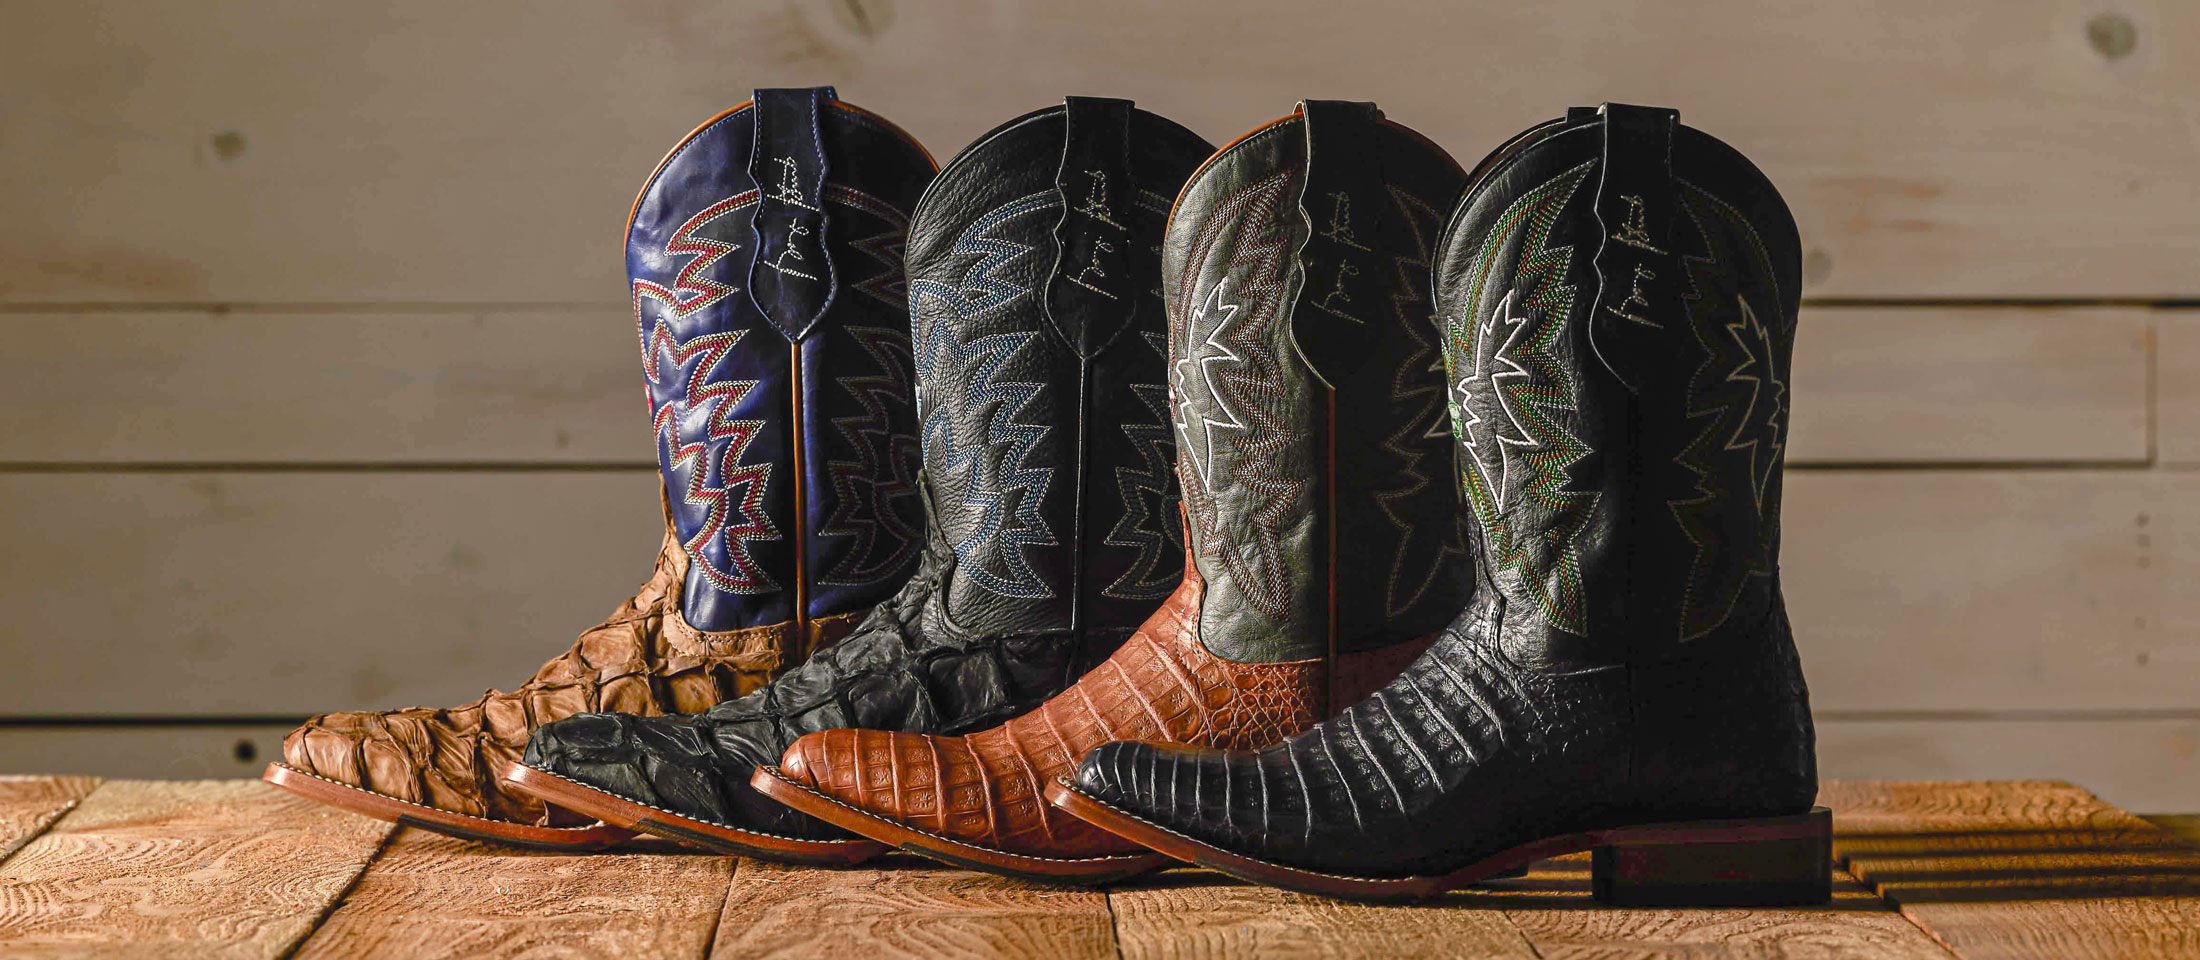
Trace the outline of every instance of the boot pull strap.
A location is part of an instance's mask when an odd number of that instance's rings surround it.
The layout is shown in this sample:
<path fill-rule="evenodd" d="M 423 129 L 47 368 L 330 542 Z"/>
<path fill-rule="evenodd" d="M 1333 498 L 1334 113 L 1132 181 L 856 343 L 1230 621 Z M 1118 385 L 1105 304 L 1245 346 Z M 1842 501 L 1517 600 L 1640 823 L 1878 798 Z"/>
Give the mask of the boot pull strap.
<path fill-rule="evenodd" d="M 1084 358 L 1094 357 L 1130 324 L 1139 304 L 1131 237 L 1127 225 L 1135 189 L 1129 162 L 1129 133 L 1133 104 L 1129 99 L 1065 97 L 1065 134 L 1055 185 L 1064 205 L 1054 231 L 1057 255 L 1048 278 L 1043 312 L 1058 335 Z"/>
<path fill-rule="evenodd" d="M 759 191 L 759 202 L 752 221 L 754 245 L 748 283 L 751 300 L 761 314 L 791 341 L 800 341 L 824 314 L 837 294 L 837 279 L 825 245 L 827 222 L 822 196 L 828 167 L 819 129 L 820 114 L 828 100 L 838 100 L 833 87 L 758 89 L 754 94 L 754 132 L 747 172 Z"/>
<path fill-rule="evenodd" d="M 1333 389 L 1368 360 L 1380 338 L 1371 321 L 1381 305 L 1375 302 L 1379 267 L 1372 252 L 1385 247 L 1386 231 L 1393 228 L 1379 153 L 1381 112 L 1373 103 L 1311 100 L 1300 103 L 1306 139 L 1306 174 L 1298 208 L 1308 230 L 1296 256 L 1299 281 L 1290 321 L 1294 347 L 1316 377 Z"/>
<path fill-rule="evenodd" d="M 1686 286 L 1669 241 L 1676 202 L 1670 156 L 1678 117 L 1677 110 L 1610 103 L 1602 107 L 1604 143 L 1594 210 L 1603 235 L 1594 261 L 1597 283 L 1589 327 L 1590 341 L 1603 365 L 1633 393 L 1641 393 L 1647 372 L 1660 361 L 1659 341 L 1671 342 L 1665 331 L 1676 327 L 1679 302 L 1675 293 Z"/>

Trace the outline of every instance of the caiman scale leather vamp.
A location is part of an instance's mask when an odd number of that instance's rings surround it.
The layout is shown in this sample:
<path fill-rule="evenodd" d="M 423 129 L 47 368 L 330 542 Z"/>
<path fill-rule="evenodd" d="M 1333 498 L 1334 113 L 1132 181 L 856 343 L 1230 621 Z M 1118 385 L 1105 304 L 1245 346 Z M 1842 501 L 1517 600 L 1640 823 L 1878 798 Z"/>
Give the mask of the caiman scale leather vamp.
<path fill-rule="evenodd" d="M 1395 681 L 1308 732 L 1258 751 L 1117 742 L 1092 750 L 1048 798 L 1090 822 L 1156 850 L 1250 880 L 1335 896 L 1377 899 L 1428 896 L 1551 855 L 1591 849 L 1594 893 L 1609 904 L 1820 903 L 1829 896 L 1830 817 L 1815 802 L 1814 738 L 1804 680 L 1779 588 L 1778 525 L 1800 258 L 1796 226 L 1775 188 L 1738 152 L 1659 109 L 1610 104 L 1535 128 L 1488 160 L 1446 227 L 1435 272 L 1460 490 L 1478 564 L 1475 592 L 1440 638 Z"/>
<path fill-rule="evenodd" d="M 906 254 L 930 535 L 919 572 L 844 640 L 759 690 L 686 719 L 607 715 L 574 717 L 539 729 L 511 777 L 523 788 L 616 823 L 732 852 L 805 862 L 851 862 L 884 849 L 761 797 L 749 786 L 755 768 L 771 765 L 803 733 L 847 727 L 938 733 L 978 730 L 1034 708 L 1112 652 L 1178 583 L 1182 557 L 1167 405 L 1158 255 L 1169 199 L 1211 147 L 1184 128 L 1119 100 L 1072 98 L 998 127 L 949 162 L 912 215 Z"/>
<path fill-rule="evenodd" d="M 1170 219 L 1163 268 L 1174 426 L 1191 545 L 1182 585 L 1127 643 L 1061 695 L 1003 725 L 957 738 L 845 729 L 799 739 L 774 771 L 758 771 L 757 789 L 799 809 L 885 843 L 961 866 L 1058 881 L 1107 882 L 1161 866 L 1168 860 L 1045 804 L 1042 789 L 1093 746 L 1124 737 L 1253 749 L 1300 731 L 1395 676 L 1466 597 L 1469 576 L 1455 496 L 1442 480 L 1451 465 L 1439 351 L 1426 291 L 1433 242 L 1465 176 L 1443 151 L 1364 104 L 1309 100 L 1297 114 L 1248 134 L 1210 159 L 1182 191 Z"/>
<path fill-rule="evenodd" d="M 498 778 L 542 723 L 603 711 L 648 716 L 698 711 L 747 693 L 847 633 L 868 608 L 893 594 L 916 566 L 925 532 L 918 488 L 918 434 L 901 256 L 909 212 L 935 172 L 923 148 L 891 124 L 836 99 L 831 88 L 767 90 L 690 133 L 652 174 L 632 209 L 626 239 L 634 316 L 662 475 L 667 530 L 654 575 L 638 594 L 521 686 L 457 708 L 340 713 L 315 717 L 285 739 L 285 759 L 269 766 L 269 781 L 348 809 L 465 836 L 557 847 L 602 845 L 632 835 L 505 787 Z"/>

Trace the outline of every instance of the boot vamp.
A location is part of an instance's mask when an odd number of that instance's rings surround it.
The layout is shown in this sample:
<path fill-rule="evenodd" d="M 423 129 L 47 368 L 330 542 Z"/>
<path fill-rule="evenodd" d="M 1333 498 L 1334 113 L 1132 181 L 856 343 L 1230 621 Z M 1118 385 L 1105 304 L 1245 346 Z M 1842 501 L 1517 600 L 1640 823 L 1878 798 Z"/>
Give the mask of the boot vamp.
<path fill-rule="evenodd" d="M 758 766 L 776 766 L 785 750 L 802 735 L 823 730 L 851 728 L 951 735 L 987 727 L 1038 706 L 1066 683 L 1081 645 L 1065 635 L 969 635 L 957 630 L 940 615 L 928 584 L 913 582 L 903 596 L 881 607 L 840 642 L 750 694 L 724 702 L 692 717 L 579 717 L 540 728 L 527 746 L 528 764 L 638 802 L 707 822 L 792 836 L 838 836 L 837 831 L 756 794 L 748 784 Z"/>
<path fill-rule="evenodd" d="M 1625 707 L 1625 677 L 1618 669 L 1551 677 L 1519 670 L 1488 646 L 1455 630 L 1449 632 L 1392 683 L 1322 724 L 1268 749 L 1227 751 L 1154 744 L 1112 743 L 1093 750 L 1078 768 L 1079 791 L 1152 822 L 1210 844 L 1264 860 L 1313 870 L 1367 876 L 1402 876 L 1443 869 L 1546 835 L 1564 824 L 1594 820 L 1627 773 L 1621 723 L 1613 707 Z"/>
<path fill-rule="evenodd" d="M 1792 644 L 1778 614 L 1744 640 L 1651 663 L 1550 670 L 1522 668 L 1489 643 L 1456 626 L 1392 683 L 1313 730 L 1267 750 L 1231 752 L 1121 743 L 1096 748 L 1079 767 L 1079 790 L 1146 819 L 1225 849 L 1305 869 L 1365 876 L 1407 876 L 1448 872 L 1526 842 L 1615 825 L 1787 815 L 1808 810 L 1816 789 L 1808 705 Z"/>

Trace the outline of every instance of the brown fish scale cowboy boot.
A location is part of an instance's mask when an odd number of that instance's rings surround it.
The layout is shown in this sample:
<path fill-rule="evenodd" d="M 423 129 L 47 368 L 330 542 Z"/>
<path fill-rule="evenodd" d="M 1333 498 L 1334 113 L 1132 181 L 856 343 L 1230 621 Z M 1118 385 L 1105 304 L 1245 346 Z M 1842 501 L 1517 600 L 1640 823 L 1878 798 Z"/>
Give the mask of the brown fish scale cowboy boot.
<path fill-rule="evenodd" d="M 1426 897 L 1552 855 L 1592 850 L 1592 888 L 1599 901 L 1634 906 L 1822 903 L 1830 896 L 1830 813 L 1813 805 L 1818 785 L 1807 691 L 1781 594 L 1778 561 L 1781 479 L 1801 257 L 1796 225 L 1774 187 L 1738 152 L 1660 109 L 1610 104 L 1535 128 L 1492 156 L 1448 225 L 1436 271 L 1463 497 L 1476 522 L 1477 590 L 1439 641 L 1392 683 L 1310 731 L 1260 751 L 1117 742 L 1094 749 L 1048 799 L 1127 840 L 1240 878 L 1319 894 L 1372 900 Z"/>
<path fill-rule="evenodd" d="M 892 594 L 915 567 L 923 540 L 913 376 L 901 258 L 908 212 L 935 172 L 928 154 L 897 127 L 836 99 L 831 88 L 769 90 L 697 128 L 666 157 L 637 198 L 626 236 L 634 309 L 659 454 L 667 533 L 652 577 L 633 598 L 518 688 L 458 708 L 335 713 L 312 718 L 286 738 L 284 760 L 269 765 L 266 780 L 353 811 L 462 836 L 557 848 L 600 846 L 633 835 L 503 786 L 497 774 L 518 759 L 535 728 L 575 714 L 614 712 L 650 716 L 698 711 L 747 693 L 848 633 L 869 608 Z"/>
<path fill-rule="evenodd" d="M 506 779 L 546 800 L 622 825 L 725 852 L 795 862 L 841 864 L 876 856 L 886 848 L 763 798 L 749 787 L 755 768 L 774 764 L 803 733 L 854 726 L 940 734 L 988 728 L 1040 705 L 1120 646 L 1178 582 L 1182 551 L 1166 398 L 1165 329 L 1158 256 L 1170 198 L 1213 147 L 1183 127 L 1119 99 L 1074 97 L 998 126 L 949 161 L 913 213 L 906 256 L 922 407 L 923 481 L 932 534 L 918 573 L 842 642 L 755 692 L 690 717 L 576 716 L 540 728 Z"/>
<path fill-rule="evenodd" d="M 1256 130 L 1211 158 L 1177 199 L 1164 256 L 1179 467 L 1191 544 L 1182 586 L 1112 657 L 1034 712 L 960 738 L 844 729 L 805 736 L 754 781 L 758 790 L 799 810 L 885 843 L 956 865 L 1052 881 L 1105 883 L 1167 864 L 1168 860 L 1045 804 L 1041 791 L 1095 745 L 1126 737 L 1254 749 L 1301 730 L 1392 678 L 1465 599 L 1469 577 L 1455 497 L 1443 480 L 1450 468 L 1439 347 L 1426 293 L 1432 241 L 1465 176 L 1441 150 L 1364 104 L 1308 101 L 1299 113 Z"/>

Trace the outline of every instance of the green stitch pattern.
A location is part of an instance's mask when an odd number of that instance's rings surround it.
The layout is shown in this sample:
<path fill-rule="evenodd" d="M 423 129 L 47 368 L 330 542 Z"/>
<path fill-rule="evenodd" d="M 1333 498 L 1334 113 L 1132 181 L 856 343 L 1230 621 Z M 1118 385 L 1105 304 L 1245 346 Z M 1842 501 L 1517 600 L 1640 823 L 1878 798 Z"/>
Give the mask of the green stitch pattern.
<path fill-rule="evenodd" d="M 1577 539 L 1587 525 L 1598 499 L 1598 492 L 1566 490 L 1570 466 L 1587 456 L 1592 448 L 1569 431 L 1559 416 L 1577 409 L 1577 385 L 1557 347 L 1567 327 L 1577 288 L 1562 282 L 1572 258 L 1572 246 L 1545 247 L 1560 214 L 1594 165 L 1594 160 L 1559 175 L 1522 197 L 1502 214 L 1481 245 L 1463 302 L 1478 310 L 1490 288 L 1496 264 L 1519 236 L 1520 260 L 1508 287 L 1487 318 L 1446 316 L 1445 361 L 1454 386 L 1447 404 L 1455 431 L 1469 452 L 1461 471 L 1462 490 L 1485 534 L 1493 574 L 1508 573 L 1553 627 L 1579 635 L 1586 633 L 1586 603 Z M 1497 407 L 1488 417 L 1473 407 Z M 1513 480 L 1515 468 L 1524 468 L 1524 478 Z"/>

